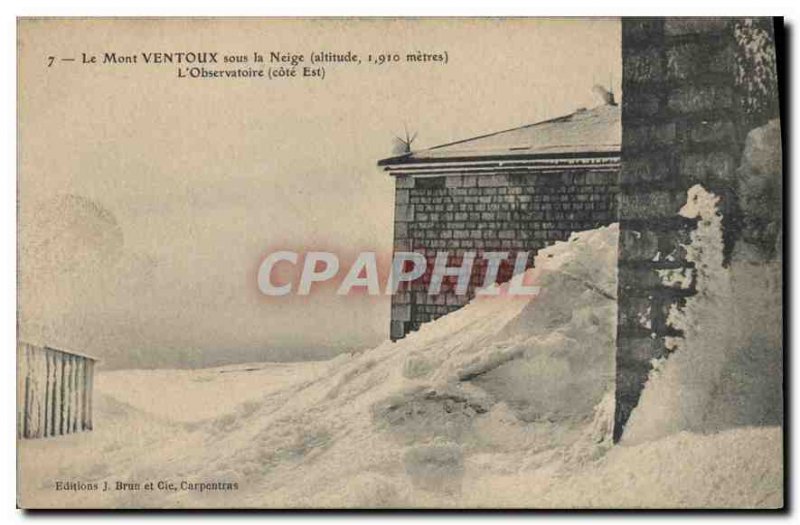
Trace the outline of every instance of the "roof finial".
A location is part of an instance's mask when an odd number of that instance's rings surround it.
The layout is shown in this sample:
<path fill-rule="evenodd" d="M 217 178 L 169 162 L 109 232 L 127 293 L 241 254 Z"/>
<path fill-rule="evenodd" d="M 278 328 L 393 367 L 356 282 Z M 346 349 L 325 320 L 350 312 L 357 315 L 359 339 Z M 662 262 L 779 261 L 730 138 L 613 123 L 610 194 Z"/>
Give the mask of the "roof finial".
<path fill-rule="evenodd" d="M 406 124 L 404 122 L 404 128 L 405 138 L 395 136 L 393 141 L 392 152 L 393 155 L 401 155 L 411 153 L 412 149 L 411 148 L 413 142 L 416 138 L 418 132 L 414 132 L 413 135 L 409 135 L 408 129 Z"/>
<path fill-rule="evenodd" d="M 616 103 L 613 91 L 608 90 L 599 84 L 595 84 L 592 90 L 595 95 L 599 98 L 602 104 L 611 106 L 615 106 L 618 104 Z"/>

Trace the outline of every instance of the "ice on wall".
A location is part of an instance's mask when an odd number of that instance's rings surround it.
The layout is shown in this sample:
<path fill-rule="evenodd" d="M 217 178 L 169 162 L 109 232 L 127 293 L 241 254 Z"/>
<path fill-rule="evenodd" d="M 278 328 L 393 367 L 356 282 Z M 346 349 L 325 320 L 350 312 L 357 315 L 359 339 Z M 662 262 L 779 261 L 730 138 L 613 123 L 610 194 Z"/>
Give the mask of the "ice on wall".
<path fill-rule="evenodd" d="M 778 111 L 777 105 L 779 98 L 778 85 L 777 64 L 773 23 L 772 18 L 764 18 L 747 18 L 737 19 L 734 24 L 734 37 L 737 47 L 735 55 L 735 80 L 738 88 L 742 95 L 740 102 L 743 109 L 754 122 L 767 115 L 777 115 Z"/>
<path fill-rule="evenodd" d="M 669 356 L 656 363 L 640 399 L 627 424 L 622 440 L 629 444 L 659 439 L 685 430 L 704 433 L 716 432 L 731 427 L 751 425 L 781 425 L 782 419 L 781 379 L 781 292 L 779 264 L 754 264 L 734 260 L 728 265 L 723 264 L 722 216 L 718 210 L 718 197 L 697 184 L 688 191 L 687 203 L 680 211 L 681 216 L 699 220 L 685 249 L 687 261 L 694 264 L 692 272 L 697 294 L 688 298 L 685 307 L 672 306 L 667 322 L 684 333 L 684 337 L 676 337 L 668 341 L 672 351 Z M 660 274 L 666 285 L 686 284 L 685 271 L 669 270 Z"/>
<path fill-rule="evenodd" d="M 680 211 L 681 216 L 698 219 L 697 229 L 691 233 L 691 241 L 686 247 L 686 260 L 694 265 L 696 295 L 688 299 L 685 308 L 672 307 L 667 318 L 668 324 L 684 333 L 684 338 L 673 337 L 666 343 L 672 354 L 656 363 L 640 398 L 639 404 L 627 423 L 623 438 L 626 442 L 638 442 L 659 438 L 684 430 L 697 430 L 703 427 L 704 411 L 709 403 L 709 398 L 718 382 L 725 359 L 724 353 L 730 346 L 728 321 L 730 317 L 729 307 L 732 302 L 730 277 L 723 265 L 722 217 L 717 210 L 718 198 L 698 185 L 689 190 L 687 203 Z M 672 286 L 685 280 L 681 270 L 663 271 L 661 276 L 666 285 Z"/>
<path fill-rule="evenodd" d="M 781 258 L 783 232 L 782 227 L 783 218 L 782 213 L 782 159 L 781 128 L 779 119 L 774 119 L 761 126 L 753 129 L 748 132 L 744 145 L 740 165 L 736 171 L 735 190 L 739 207 L 741 211 L 741 236 L 734 249 L 734 257 L 739 260 L 750 260 L 756 262 Z"/>

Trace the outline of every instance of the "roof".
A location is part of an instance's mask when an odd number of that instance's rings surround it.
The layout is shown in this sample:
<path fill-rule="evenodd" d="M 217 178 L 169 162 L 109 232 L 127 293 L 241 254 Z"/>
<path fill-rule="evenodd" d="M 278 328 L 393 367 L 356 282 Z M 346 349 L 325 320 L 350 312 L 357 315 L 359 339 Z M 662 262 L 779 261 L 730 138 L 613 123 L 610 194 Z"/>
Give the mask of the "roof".
<path fill-rule="evenodd" d="M 540 122 L 409 153 L 381 160 L 377 165 L 387 167 L 405 164 L 421 164 L 428 163 L 485 160 L 501 158 L 551 158 L 584 156 L 588 153 L 595 153 L 601 156 L 618 155 L 621 147 L 621 122 L 619 105 L 604 104 L 591 109 L 582 109 L 568 115 Z"/>

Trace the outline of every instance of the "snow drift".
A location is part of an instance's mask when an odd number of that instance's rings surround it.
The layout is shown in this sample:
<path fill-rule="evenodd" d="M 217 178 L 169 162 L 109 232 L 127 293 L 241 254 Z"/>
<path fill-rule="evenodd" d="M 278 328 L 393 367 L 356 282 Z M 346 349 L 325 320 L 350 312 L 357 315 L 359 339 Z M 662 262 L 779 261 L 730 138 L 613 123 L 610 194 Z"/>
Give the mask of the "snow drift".
<path fill-rule="evenodd" d="M 21 442 L 22 506 L 225 507 L 403 507 L 774 506 L 781 505 L 780 429 L 738 429 L 714 437 L 684 433 L 647 443 L 612 448 L 617 225 L 576 234 L 540 252 L 525 280 L 542 288 L 538 297 L 484 296 L 400 341 L 322 363 L 266 364 L 196 371 L 114 372 L 117 376 L 99 380 L 97 431 L 58 440 Z M 236 483 L 236 491 L 88 491 L 64 494 L 51 489 L 56 479 L 88 482 L 161 480 Z M 193 386 L 173 389 L 156 404 L 150 392 L 176 380 Z M 736 454 L 710 453 L 722 443 Z"/>

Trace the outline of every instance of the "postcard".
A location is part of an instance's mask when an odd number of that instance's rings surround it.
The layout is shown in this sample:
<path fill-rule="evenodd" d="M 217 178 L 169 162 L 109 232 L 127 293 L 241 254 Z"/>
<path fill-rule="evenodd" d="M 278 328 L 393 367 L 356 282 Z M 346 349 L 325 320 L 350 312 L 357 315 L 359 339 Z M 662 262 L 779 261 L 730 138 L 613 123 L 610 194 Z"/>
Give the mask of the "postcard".
<path fill-rule="evenodd" d="M 18 20 L 18 179 L 17 505 L 25 509 L 782 509 L 784 505 L 783 154 L 781 128 L 783 33 L 782 18 L 22 18 Z"/>

